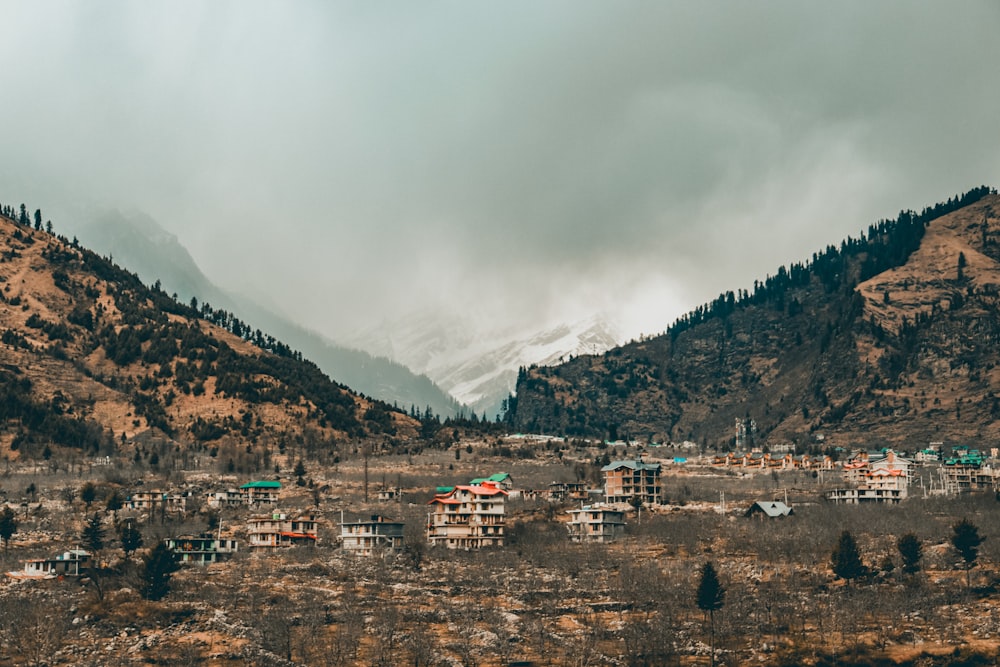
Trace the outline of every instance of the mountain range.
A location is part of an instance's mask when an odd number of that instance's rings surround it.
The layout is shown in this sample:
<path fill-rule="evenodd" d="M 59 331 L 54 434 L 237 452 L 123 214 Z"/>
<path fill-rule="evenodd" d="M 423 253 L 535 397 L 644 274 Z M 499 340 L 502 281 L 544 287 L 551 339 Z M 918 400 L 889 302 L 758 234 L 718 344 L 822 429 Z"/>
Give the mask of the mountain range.
<path fill-rule="evenodd" d="M 184 246 L 155 220 L 141 213 L 107 210 L 97 214 L 78 217 L 73 224 L 72 230 L 86 246 L 112 258 L 135 272 L 148 283 L 159 281 L 165 291 L 176 294 L 185 303 L 192 299 L 235 313 L 242 319 L 283 341 L 317 364 L 329 376 L 359 392 L 408 409 L 414 406 L 423 413 L 428 406 L 436 414 L 446 417 L 457 415 L 463 408 L 459 402 L 438 387 L 427 376 L 415 374 L 401 363 L 334 342 L 320 334 L 298 325 L 252 298 L 221 289 L 206 277 Z"/>
<path fill-rule="evenodd" d="M 677 320 L 663 334 L 615 348 L 602 355 L 582 355 L 559 365 L 522 368 L 507 421 L 510 427 L 525 431 L 667 442 L 694 441 L 704 446 L 733 447 L 741 423 L 740 443 L 863 446 L 913 446 L 935 441 L 976 444 L 1000 437 L 1000 197 L 990 188 L 980 187 L 919 212 L 903 211 L 895 219 L 876 222 L 860 235 L 814 253 L 810 260 L 783 267 L 751 288 L 730 291 Z"/>
<path fill-rule="evenodd" d="M 389 320 L 373 327 L 363 328 L 337 342 L 299 325 L 253 298 L 223 290 L 209 280 L 179 240 L 150 217 L 139 212 L 108 211 L 75 217 L 72 230 L 87 247 L 109 256 L 135 272 L 147 282 L 159 281 L 163 288 L 185 302 L 193 298 L 231 312 L 295 348 L 333 378 L 359 392 L 408 409 L 415 406 L 422 414 L 428 406 L 442 418 L 473 411 L 491 420 L 502 414 L 504 400 L 514 391 L 518 368 L 532 364 L 547 365 L 578 354 L 604 352 L 620 342 L 621 335 L 611 324 L 596 316 L 577 322 L 526 330 L 476 324 L 471 318 L 444 317 L 439 314 L 417 313 Z"/>
<path fill-rule="evenodd" d="M 457 400 L 490 419 L 502 414 L 504 401 L 514 392 L 518 370 L 521 366 L 554 364 L 579 354 L 599 354 L 620 343 L 621 334 L 608 322 L 597 316 L 571 323 L 528 330 L 494 327 L 484 334 L 484 327 L 461 317 L 446 319 L 439 315 L 418 314 L 359 331 L 348 339 L 351 344 L 377 355 L 395 359 L 430 378 Z"/>

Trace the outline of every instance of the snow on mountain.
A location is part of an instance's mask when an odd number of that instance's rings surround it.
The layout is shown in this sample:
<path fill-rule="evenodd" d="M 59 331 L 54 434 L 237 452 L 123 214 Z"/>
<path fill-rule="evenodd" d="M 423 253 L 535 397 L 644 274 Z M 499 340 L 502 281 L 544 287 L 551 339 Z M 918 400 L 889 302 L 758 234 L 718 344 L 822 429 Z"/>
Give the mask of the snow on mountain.
<path fill-rule="evenodd" d="M 361 331 L 350 338 L 350 344 L 372 353 L 393 359 L 428 377 L 460 402 L 491 419 L 499 413 L 502 401 L 514 391 L 518 369 L 523 366 L 552 364 L 571 356 L 602 353 L 622 342 L 615 327 L 597 315 L 571 324 L 562 324 L 533 331 L 502 330 L 477 324 L 471 318 L 447 321 L 436 315 L 424 314 Z"/>

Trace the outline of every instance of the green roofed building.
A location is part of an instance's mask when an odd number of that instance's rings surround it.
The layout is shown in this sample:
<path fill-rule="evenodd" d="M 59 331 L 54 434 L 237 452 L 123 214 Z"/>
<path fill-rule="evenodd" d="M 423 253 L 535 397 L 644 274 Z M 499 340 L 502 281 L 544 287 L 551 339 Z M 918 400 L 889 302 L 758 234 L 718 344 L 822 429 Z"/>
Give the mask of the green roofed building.
<path fill-rule="evenodd" d="M 511 475 L 505 472 L 500 472 L 487 477 L 477 478 L 470 481 L 470 485 L 477 486 L 481 485 L 484 483 L 491 483 L 499 488 L 509 491 L 513 488 L 513 481 Z"/>
<path fill-rule="evenodd" d="M 240 486 L 240 490 L 247 504 L 252 504 L 256 503 L 265 504 L 272 504 L 277 503 L 282 486 L 280 481 L 272 481 L 264 480 L 262 481 L 253 481 Z"/>

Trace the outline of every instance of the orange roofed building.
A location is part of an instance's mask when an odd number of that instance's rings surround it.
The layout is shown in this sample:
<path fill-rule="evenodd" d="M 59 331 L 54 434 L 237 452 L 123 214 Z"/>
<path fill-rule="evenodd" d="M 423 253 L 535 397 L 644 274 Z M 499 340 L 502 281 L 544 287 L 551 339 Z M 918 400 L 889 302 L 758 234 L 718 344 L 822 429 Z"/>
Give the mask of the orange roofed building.
<path fill-rule="evenodd" d="M 443 546 L 455 549 L 473 549 L 504 546 L 505 509 L 504 504 L 507 492 L 494 483 L 485 482 L 480 485 L 457 486 L 439 493 L 428 503 L 434 509 L 428 517 L 427 538 L 431 546 Z"/>
<path fill-rule="evenodd" d="M 318 541 L 318 521 L 315 514 L 308 512 L 304 512 L 291 516 L 277 512 L 269 514 L 256 515 L 249 518 L 247 523 L 248 541 L 250 548 L 254 550 L 291 546 L 302 544 L 313 545 Z"/>

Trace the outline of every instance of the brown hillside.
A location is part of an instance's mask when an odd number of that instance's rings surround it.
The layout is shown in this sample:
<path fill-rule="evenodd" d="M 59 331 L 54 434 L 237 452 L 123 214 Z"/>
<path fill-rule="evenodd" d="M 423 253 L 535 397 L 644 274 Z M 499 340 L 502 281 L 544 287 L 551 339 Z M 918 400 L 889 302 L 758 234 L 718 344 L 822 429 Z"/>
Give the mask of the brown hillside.
<path fill-rule="evenodd" d="M 355 394 L 327 379 L 316 367 L 270 339 L 276 353 L 260 348 L 246 326 L 243 337 L 202 318 L 206 314 L 177 303 L 155 288 L 148 288 L 110 262 L 44 231 L 33 230 L 0 215 L 0 333 L 0 390 L 8 393 L 0 436 L 0 448 L 11 457 L 51 442 L 74 448 L 74 434 L 87 433 L 81 447 L 105 451 L 139 441 L 152 441 L 184 448 L 230 450 L 232 456 L 255 457 L 291 446 L 334 453 L 352 438 L 406 439 L 416 434 L 417 422 L 404 414 Z M 228 314 L 211 313 L 207 316 L 233 322 Z"/>

